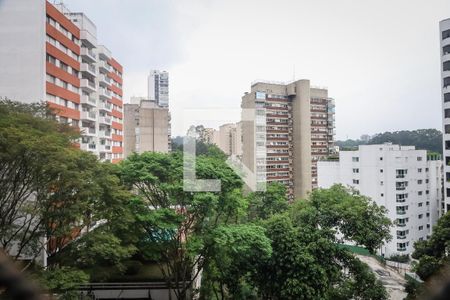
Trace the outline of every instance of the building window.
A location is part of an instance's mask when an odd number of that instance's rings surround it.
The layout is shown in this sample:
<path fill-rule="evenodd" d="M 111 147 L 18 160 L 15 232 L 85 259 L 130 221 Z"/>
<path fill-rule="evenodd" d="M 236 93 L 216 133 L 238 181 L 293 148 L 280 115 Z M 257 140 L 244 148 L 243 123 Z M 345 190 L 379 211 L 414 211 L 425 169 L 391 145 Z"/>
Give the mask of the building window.
<path fill-rule="evenodd" d="M 352 157 L 352 161 L 355 162 L 359 162 L 359 157 Z"/>
<path fill-rule="evenodd" d="M 418 207 L 422 207 L 423 206 L 423 202 L 419 202 L 418 205 Z"/>
<path fill-rule="evenodd" d="M 422 161 L 422 157 L 417 157 L 417 161 Z"/>
<path fill-rule="evenodd" d="M 384 184 L 384 182 L 382 181 L 380 181 L 380 185 L 383 186 Z"/>
<path fill-rule="evenodd" d="M 55 65 L 56 65 L 56 58 L 48 54 L 46 56 L 46 60 L 51 63 Z"/>
<path fill-rule="evenodd" d="M 359 184 L 359 180 L 355 179 L 353 179 L 353 184 Z"/>
<path fill-rule="evenodd" d="M 384 195 L 385 194 L 381 193 L 381 197 L 384 197 Z"/>
<path fill-rule="evenodd" d="M 359 169 L 357 168 L 353 168 L 353 173 L 359 173 Z"/>
<path fill-rule="evenodd" d="M 385 171 L 382 169 L 380 169 L 380 173 L 383 173 Z"/>
<path fill-rule="evenodd" d="M 420 196 L 424 193 L 422 191 L 418 191 L 418 195 Z"/>
<path fill-rule="evenodd" d="M 418 217 L 418 219 L 422 219 L 423 218 L 423 214 L 419 214 Z"/>
<path fill-rule="evenodd" d="M 418 168 L 418 173 L 421 173 L 422 172 L 422 168 Z"/>
<path fill-rule="evenodd" d="M 418 180 L 417 182 L 418 184 L 422 184 L 423 181 L 422 180 Z"/>
<path fill-rule="evenodd" d="M 423 230 L 423 226 L 420 226 L 418 227 L 419 231 Z"/>
<path fill-rule="evenodd" d="M 383 157 L 380 157 L 379 160 L 382 161 L 383 159 Z"/>

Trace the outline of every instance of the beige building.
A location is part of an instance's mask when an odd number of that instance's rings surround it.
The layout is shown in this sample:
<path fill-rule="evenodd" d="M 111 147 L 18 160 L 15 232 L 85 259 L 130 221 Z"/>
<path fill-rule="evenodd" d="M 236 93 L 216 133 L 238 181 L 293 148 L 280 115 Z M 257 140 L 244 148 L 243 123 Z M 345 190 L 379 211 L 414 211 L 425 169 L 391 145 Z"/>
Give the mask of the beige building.
<path fill-rule="evenodd" d="M 310 80 L 300 80 L 290 83 L 285 83 L 258 81 L 252 84 L 251 91 L 242 97 L 241 109 L 255 109 L 250 117 L 247 110 L 243 110 L 242 123 L 242 160 L 245 165 L 256 174 L 257 182 L 281 182 L 287 186 L 290 199 L 305 197 L 307 193 L 317 186 L 317 161 L 334 151 L 334 100 L 328 97 L 327 89 L 310 87 Z"/>
<path fill-rule="evenodd" d="M 124 136 L 125 142 L 124 153 L 125 157 L 134 152 L 141 153 L 148 151 L 161 152 L 165 153 L 169 152 L 170 146 L 170 115 L 167 107 L 161 107 L 157 105 L 155 101 L 137 97 L 131 99 L 131 104 L 124 104 L 124 112 L 125 116 L 124 121 Z"/>

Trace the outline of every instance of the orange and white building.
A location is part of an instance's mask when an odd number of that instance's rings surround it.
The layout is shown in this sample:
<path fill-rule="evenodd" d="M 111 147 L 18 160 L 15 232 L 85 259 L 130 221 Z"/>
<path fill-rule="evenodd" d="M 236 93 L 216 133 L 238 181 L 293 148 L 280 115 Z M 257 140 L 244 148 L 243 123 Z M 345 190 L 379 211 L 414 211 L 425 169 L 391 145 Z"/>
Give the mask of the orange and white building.
<path fill-rule="evenodd" d="M 61 4 L 54 5 L 45 0 L 2 0 L 0 6 L 0 97 L 25 102 L 47 101 L 50 107 L 54 108 L 60 122 L 68 123 L 79 128 L 82 134 L 80 148 L 94 153 L 103 161 L 119 162 L 123 157 L 123 90 L 122 82 L 123 68 L 106 47 L 97 43 L 96 25 L 83 13 L 69 11 Z"/>

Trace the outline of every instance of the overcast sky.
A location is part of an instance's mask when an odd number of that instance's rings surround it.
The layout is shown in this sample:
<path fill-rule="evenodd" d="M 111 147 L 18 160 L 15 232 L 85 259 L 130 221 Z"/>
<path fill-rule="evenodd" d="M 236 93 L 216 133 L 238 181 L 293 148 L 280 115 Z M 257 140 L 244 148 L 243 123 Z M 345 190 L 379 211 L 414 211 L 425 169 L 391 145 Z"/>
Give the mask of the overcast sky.
<path fill-rule="evenodd" d="M 130 96 L 147 96 L 147 75 L 150 69 L 162 69 L 170 71 L 170 105 L 173 135 L 185 134 L 183 118 L 185 109 L 220 108 L 225 112 L 217 124 L 238 121 L 241 98 L 255 79 L 287 81 L 295 79 L 310 79 L 312 85 L 326 86 L 336 102 L 336 130 L 338 139 L 357 138 L 362 134 L 405 129 L 441 128 L 440 64 L 438 23 L 442 19 L 450 17 L 450 0 L 271 0 L 214 0 L 210 1 L 130 0 L 64 0 L 65 5 L 72 11 L 83 11 L 96 23 L 99 42 L 104 43 L 124 67 L 124 99 L 126 103 Z M 188 113 L 190 117 L 201 119 L 201 116 Z"/>

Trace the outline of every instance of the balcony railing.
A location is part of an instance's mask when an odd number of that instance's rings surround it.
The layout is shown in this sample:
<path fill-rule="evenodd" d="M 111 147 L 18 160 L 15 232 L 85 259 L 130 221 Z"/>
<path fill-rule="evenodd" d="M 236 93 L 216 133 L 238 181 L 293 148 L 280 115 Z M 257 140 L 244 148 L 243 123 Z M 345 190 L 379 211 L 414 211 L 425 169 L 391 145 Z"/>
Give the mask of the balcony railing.
<path fill-rule="evenodd" d="M 399 215 L 405 215 L 406 213 L 406 211 L 402 210 L 398 210 L 395 212 Z"/>
<path fill-rule="evenodd" d="M 397 235 L 397 239 L 406 239 L 406 236 L 402 235 Z"/>
<path fill-rule="evenodd" d="M 400 227 L 405 227 L 406 225 L 406 223 L 398 223 L 397 226 Z"/>

